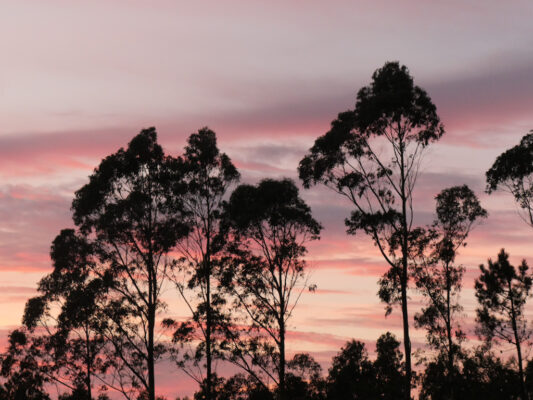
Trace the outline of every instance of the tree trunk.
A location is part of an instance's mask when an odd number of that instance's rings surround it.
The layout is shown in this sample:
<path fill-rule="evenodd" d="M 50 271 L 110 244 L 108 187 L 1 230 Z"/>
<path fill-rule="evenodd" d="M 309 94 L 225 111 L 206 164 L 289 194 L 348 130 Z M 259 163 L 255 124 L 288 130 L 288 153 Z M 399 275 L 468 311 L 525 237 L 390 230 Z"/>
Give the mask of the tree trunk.
<path fill-rule="evenodd" d="M 207 273 L 206 282 L 206 299 L 207 303 L 206 318 L 206 377 L 207 380 L 206 385 L 206 396 L 207 400 L 212 400 L 212 350 L 211 335 L 212 331 L 211 310 L 210 295 L 211 297 L 210 289 L 211 291 L 210 282 L 210 275 L 211 274 Z"/>
<path fill-rule="evenodd" d="M 524 400 L 528 400 L 528 396 L 525 384 L 524 373 L 523 369 L 522 360 L 521 347 L 519 342 L 518 341 L 516 345 L 517 351 L 518 362 L 519 368 L 519 373 L 521 384 L 521 388 L 522 396 Z"/>
<path fill-rule="evenodd" d="M 407 197 L 405 191 L 406 179 L 404 161 L 404 152 L 405 150 L 403 142 L 400 142 L 400 166 L 402 213 L 401 223 L 402 235 L 402 267 L 400 283 L 401 283 L 401 302 L 403 325 L 405 360 L 405 392 L 406 399 L 410 400 L 412 376 L 411 361 L 411 345 L 409 333 L 409 321 L 407 300 L 408 272 L 408 236 L 407 211 Z"/>
<path fill-rule="evenodd" d="M 92 396 L 91 379 L 91 373 L 89 372 L 88 371 L 86 379 L 87 393 L 87 398 L 88 400 L 92 400 Z"/>
<path fill-rule="evenodd" d="M 402 300 L 402 309 L 403 327 L 404 341 L 405 363 L 405 383 L 406 399 L 410 400 L 411 398 L 410 394 L 411 388 L 412 373 L 411 366 L 411 346 L 409 334 L 409 324 L 407 302 L 407 268 L 404 264 L 402 274 L 401 294 Z"/>
<path fill-rule="evenodd" d="M 149 288 L 148 299 L 149 297 L 148 306 L 148 347 L 147 351 L 148 383 L 148 396 L 149 400 L 155 400 L 155 372 L 154 341 L 155 320 L 156 308 L 157 305 L 156 300 L 156 293 L 157 283 L 152 258 L 150 258 L 151 263 L 148 265 L 149 273 Z"/>
<path fill-rule="evenodd" d="M 85 329 L 85 335 L 86 335 L 85 339 L 86 351 L 86 364 L 87 372 L 85 385 L 86 383 L 87 396 L 88 400 L 92 400 L 91 374 L 92 372 L 92 354 L 90 346 L 90 335 L 89 331 L 88 324 L 86 324 Z"/>
<path fill-rule="evenodd" d="M 283 313 L 280 322 L 280 354 L 279 377 L 279 392 L 280 400 L 286 400 L 286 392 L 285 371 L 286 366 L 285 351 L 285 325 L 283 317 Z"/>
<path fill-rule="evenodd" d="M 207 203 L 207 218 L 206 241 L 206 250 L 204 260 L 204 265 L 206 280 L 206 339 L 206 379 L 207 377 L 206 394 L 207 400 L 212 400 L 213 396 L 212 391 L 213 393 L 212 358 L 212 315 L 211 292 L 211 284 L 210 280 L 212 271 L 211 264 L 211 217 L 212 217 L 208 198 Z"/>
<path fill-rule="evenodd" d="M 154 336 L 155 316 L 155 312 L 151 309 L 149 312 L 149 327 L 148 325 L 149 332 L 148 355 L 148 363 L 149 385 L 149 400 L 155 400 L 155 377 L 154 354 Z"/>
<path fill-rule="evenodd" d="M 517 353 L 519 371 L 519 375 L 521 386 L 522 400 L 528 400 L 527 390 L 525 384 L 523 367 L 522 362 L 522 357 L 520 339 L 518 333 L 517 323 L 516 318 L 516 313 L 514 305 L 514 301 L 512 295 L 511 283 L 509 280 L 508 287 L 511 304 L 511 319 Z"/>
<path fill-rule="evenodd" d="M 449 265 L 447 264 L 445 265 L 446 271 L 446 318 L 446 327 L 448 343 L 448 372 L 449 388 L 451 397 L 449 398 L 454 399 L 454 389 L 453 374 L 454 352 L 452 332 L 451 323 L 451 311 L 450 307 L 451 287 L 450 280 Z"/>
<path fill-rule="evenodd" d="M 285 318 L 286 309 L 285 298 L 285 294 L 283 284 L 283 268 L 282 264 L 277 266 L 278 272 L 278 281 L 279 285 L 278 289 L 279 301 L 279 318 L 278 322 L 279 326 L 279 349 L 280 353 L 279 372 L 279 383 L 278 387 L 279 397 L 280 400 L 286 400 L 285 363 L 286 365 L 285 354 L 285 337 L 286 333 Z"/>

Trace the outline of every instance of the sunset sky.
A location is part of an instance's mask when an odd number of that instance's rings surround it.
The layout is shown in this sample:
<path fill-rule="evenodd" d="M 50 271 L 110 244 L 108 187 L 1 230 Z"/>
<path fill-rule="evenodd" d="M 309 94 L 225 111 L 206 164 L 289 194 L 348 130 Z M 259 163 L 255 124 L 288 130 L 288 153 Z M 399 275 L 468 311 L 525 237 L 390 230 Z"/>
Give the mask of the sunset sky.
<path fill-rule="evenodd" d="M 81 187 L 100 160 L 123 146 L 144 127 L 155 126 L 166 152 L 179 155 L 189 134 L 206 125 L 217 133 L 220 148 L 237 164 L 244 182 L 255 182 L 264 177 L 297 177 L 296 166 L 317 137 L 325 133 L 337 113 L 353 107 L 357 90 L 370 82 L 372 71 L 395 59 L 408 67 L 417 84 L 429 92 L 447 132 L 425 155 L 415 197 L 418 223 L 430 223 L 436 194 L 445 187 L 467 183 L 478 194 L 490 217 L 472 233 L 458 260 L 467 270 L 462 297 L 466 313 L 464 325 L 472 337 L 475 302 L 472 286 L 480 264 L 504 247 L 514 262 L 524 258 L 533 264 L 533 230 L 521 220 L 510 194 L 484 195 L 484 173 L 500 153 L 517 143 L 533 126 L 533 4 L 532 0 L 500 1 L 318 1 L 248 1 L 32 0 L 2 0 L 0 4 L 0 283 L 0 343 L 3 348 L 8 332 L 20 323 L 25 300 L 34 294 L 37 281 L 50 271 L 49 244 L 62 228 L 72 226 L 70 206 L 74 191 Z M 373 343 L 382 332 L 393 331 L 401 338 L 401 316 L 397 309 L 385 320 L 384 308 L 377 297 L 377 280 L 387 267 L 377 251 L 364 236 L 347 237 L 343 221 L 349 215 L 350 205 L 330 191 L 317 187 L 301 193 L 325 228 L 320 241 L 310 247 L 308 258 L 312 281 L 318 285 L 317 293 L 304 294 L 292 320 L 289 351 L 309 351 L 327 368 L 330 359 L 350 337 Z M 168 395 L 190 394 L 191 383 L 167 369 L 160 380 Z M 184 306 L 173 300 L 169 310 L 173 315 L 186 317 Z M 412 330 L 415 349 L 424 344 L 424 332 Z M 419 305 L 413 292 L 412 316 Z"/>

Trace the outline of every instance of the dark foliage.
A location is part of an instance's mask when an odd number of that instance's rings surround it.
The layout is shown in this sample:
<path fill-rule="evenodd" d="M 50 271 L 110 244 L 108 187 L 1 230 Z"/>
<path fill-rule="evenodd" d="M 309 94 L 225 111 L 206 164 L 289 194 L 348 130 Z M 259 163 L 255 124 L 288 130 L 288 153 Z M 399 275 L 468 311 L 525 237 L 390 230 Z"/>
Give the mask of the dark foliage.
<path fill-rule="evenodd" d="M 364 400 L 377 399 L 384 399 L 391 400 L 405 397 L 405 391 L 402 356 L 399 350 L 400 344 L 392 334 L 386 333 L 378 339 L 376 348 L 377 358 L 373 363 L 369 358 L 364 344 L 354 340 L 348 343 L 333 360 L 327 379 L 327 399 L 349 400 L 356 399 Z"/>
<path fill-rule="evenodd" d="M 533 130 L 522 138 L 520 144 L 506 151 L 499 156 L 490 169 L 486 172 L 487 188 L 487 192 L 490 193 L 501 188 L 508 190 L 514 197 L 516 202 L 525 213 L 525 219 L 527 223 L 533 227 Z"/>
<path fill-rule="evenodd" d="M 221 342 L 222 334 L 228 318 L 223 311 L 226 300 L 219 288 L 218 278 L 224 265 L 224 261 L 221 252 L 228 239 L 227 234 L 221 227 L 222 203 L 229 188 L 239 180 L 239 173 L 227 155 L 218 150 L 215 133 L 207 128 L 203 128 L 189 137 L 181 165 L 181 172 L 186 189 L 183 199 L 183 208 L 187 216 L 187 224 L 190 231 L 188 236 L 178 244 L 177 248 L 182 258 L 179 263 L 179 268 L 172 274 L 174 283 L 192 313 L 192 319 L 178 324 L 167 319 L 166 323 L 175 326 L 174 341 L 184 348 L 185 343 L 191 345 L 192 349 L 178 352 L 176 359 L 181 367 L 198 382 L 204 384 L 207 399 L 211 399 L 211 379 L 214 373 L 213 360 L 222 357 Z M 202 337 L 199 343 L 194 338 Z M 193 342 L 199 345 L 193 346 Z"/>
<path fill-rule="evenodd" d="M 391 268 L 381 279 L 380 297 L 388 304 L 387 312 L 391 311 L 391 306 L 400 303 L 402 310 L 406 367 L 406 389 L 411 387 L 411 348 L 409 336 L 407 297 L 411 244 L 419 237 L 419 231 L 413 227 L 413 194 L 422 154 L 428 144 L 439 139 L 444 132 L 434 105 L 425 91 L 414 84 L 407 68 L 396 62 L 388 62 L 374 73 L 371 84 L 359 90 L 355 109 L 341 113 L 331 124 L 331 130 L 316 140 L 308 155 L 299 164 L 299 175 L 305 187 L 321 183 L 347 198 L 355 207 L 346 222 L 348 233 L 355 234 L 360 231 L 370 236 Z M 387 149 L 384 153 L 378 149 L 385 145 Z"/>
<path fill-rule="evenodd" d="M 461 289 L 464 270 L 462 266 L 456 264 L 455 260 L 459 250 L 462 246 L 466 246 L 466 239 L 475 222 L 487 216 L 487 212 L 482 208 L 476 196 L 467 185 L 450 187 L 442 191 L 436 198 L 436 219 L 426 233 L 426 241 L 420 248 L 419 261 L 414 269 L 415 284 L 425 298 L 426 305 L 415 317 L 416 325 L 426 329 L 428 342 L 438 353 L 438 357 L 445 356 L 447 360 L 447 369 L 441 379 L 449 384 L 442 385 L 449 390 L 449 397 L 453 399 L 454 381 L 453 375 L 457 372 L 455 356 L 460 350 L 460 346 L 465 337 L 458 320 L 462 309 L 458 297 Z M 440 366 L 440 358 L 433 363 Z M 433 373 L 438 370 L 433 368 Z"/>
<path fill-rule="evenodd" d="M 39 364 L 42 347 L 39 342 L 34 342 L 31 337 L 25 330 L 14 330 L 9 334 L 8 347 L 7 351 L 2 355 L 1 362 L 0 375 L 6 379 L 3 386 L 0 390 L 0 399 L 4 400 L 51 400 L 45 389 L 45 385 L 49 380 L 48 368 Z"/>
<path fill-rule="evenodd" d="M 479 305 L 477 312 L 478 333 L 487 342 L 500 341 L 514 345 L 516 350 L 522 398 L 527 399 L 525 383 L 525 375 L 523 369 L 523 351 L 524 345 L 528 344 L 531 337 L 531 328 L 527 326 L 527 322 L 524 314 L 526 302 L 530 294 L 532 283 L 532 275 L 528 272 L 529 268 L 524 259 L 517 270 L 509 261 L 509 256 L 502 248 L 496 261 L 488 260 L 488 266 L 480 265 L 481 274 L 475 284 L 476 295 Z"/>
<path fill-rule="evenodd" d="M 471 355 L 465 354 L 461 355 L 461 365 L 453 365 L 458 370 L 452 376 L 452 381 L 441 379 L 447 373 L 448 365 L 447 355 L 443 354 L 427 365 L 421 379 L 422 385 L 420 395 L 420 400 L 467 400 L 477 398 L 492 400 L 498 400 L 503 399 L 516 400 L 521 398 L 521 390 L 520 379 L 513 366 L 509 363 L 504 363 L 491 352 L 482 347 L 474 351 Z M 449 385 L 453 385 L 453 396 L 451 398 Z"/>
<path fill-rule="evenodd" d="M 229 249 L 234 255 L 234 268 L 228 269 L 224 281 L 227 289 L 235 299 L 235 309 L 241 311 L 240 316 L 235 312 L 234 327 L 227 332 L 231 345 L 230 359 L 264 384 L 270 379 L 277 383 L 280 399 L 286 399 L 286 359 L 285 351 L 287 324 L 302 292 L 307 286 L 304 256 L 306 252 L 305 242 L 318 239 L 322 226 L 311 216 L 311 210 L 299 196 L 298 189 L 291 180 L 280 180 L 263 180 L 257 186 L 241 185 L 233 192 L 226 207 L 226 222 L 231 235 L 234 239 Z"/>
<path fill-rule="evenodd" d="M 124 394 L 130 398 L 137 392 L 146 391 L 149 400 L 155 400 L 155 363 L 165 349 L 157 342 L 155 331 L 157 314 L 164 306 L 160 296 L 162 287 L 172 263 L 167 255 L 188 232 L 188 228 L 184 221 L 184 214 L 181 196 L 186 189 L 179 172 L 180 161 L 165 155 L 157 140 L 155 128 L 149 128 L 133 138 L 126 149 L 122 149 L 104 159 L 89 178 L 89 183 L 77 191 L 72 207 L 74 221 L 81 233 L 90 239 L 98 258 L 91 266 L 91 273 L 108 283 L 108 293 L 104 310 L 106 321 L 104 335 L 109 344 L 109 358 L 114 360 L 116 374 L 111 384 L 119 390 L 127 388 Z"/>
<path fill-rule="evenodd" d="M 78 235 L 71 229 L 64 229 L 55 239 L 52 245 L 51 253 L 54 269 L 52 273 L 42 278 L 38 285 L 39 296 L 30 299 L 26 304 L 23 320 L 24 325 L 32 331 L 38 329 L 47 333 L 40 335 L 39 340 L 43 347 L 43 351 L 39 360 L 40 364 L 47 367 L 54 379 L 73 392 L 72 398 L 92 399 L 93 377 L 99 373 L 105 373 L 110 364 L 103 356 L 103 350 L 105 339 L 102 333 L 105 328 L 105 318 L 100 309 L 107 292 L 107 283 L 99 277 L 91 275 L 94 259 L 93 246 L 83 237 Z"/>
<path fill-rule="evenodd" d="M 246 377 L 242 374 L 239 374 L 227 379 L 222 378 L 215 375 L 212 381 L 212 394 L 214 400 L 274 400 L 274 396 L 268 388 L 266 388 L 251 377 Z M 208 396 L 205 382 L 202 382 L 200 386 L 200 390 L 194 394 L 194 400 L 207 400 Z"/>

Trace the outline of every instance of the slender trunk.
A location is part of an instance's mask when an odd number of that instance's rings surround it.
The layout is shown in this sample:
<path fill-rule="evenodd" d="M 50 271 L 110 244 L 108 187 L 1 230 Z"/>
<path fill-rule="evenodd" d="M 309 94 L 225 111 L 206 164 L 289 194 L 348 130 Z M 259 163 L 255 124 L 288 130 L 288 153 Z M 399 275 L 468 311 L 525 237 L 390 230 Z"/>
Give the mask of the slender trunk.
<path fill-rule="evenodd" d="M 285 300 L 285 296 L 283 282 L 283 266 L 279 264 L 278 269 L 278 276 L 279 286 L 278 291 L 280 307 L 279 310 L 279 349 L 280 353 L 279 370 L 279 385 L 278 389 L 279 393 L 279 400 L 286 400 L 286 393 L 285 370 L 286 366 L 285 351 L 285 338 L 286 334 L 285 317 L 286 307 Z"/>
<path fill-rule="evenodd" d="M 85 385 L 86 383 L 87 396 L 88 400 L 92 400 L 91 376 L 92 368 L 92 356 L 90 346 L 90 338 L 89 329 L 86 323 L 85 330 L 86 338 L 85 336 L 86 352 L 86 366 L 87 370 L 86 379 Z"/>
<path fill-rule="evenodd" d="M 155 400 L 155 372 L 154 341 L 155 320 L 156 302 L 156 287 L 154 266 L 152 264 L 148 266 L 149 268 L 149 291 L 148 295 L 149 299 L 148 308 L 148 345 L 147 352 L 148 382 L 149 386 L 148 391 L 149 400 Z"/>
<path fill-rule="evenodd" d="M 149 290 L 148 297 L 148 355 L 147 359 L 148 369 L 148 382 L 149 386 L 148 391 L 148 396 L 149 400 L 155 400 L 155 366 L 154 343 L 155 320 L 157 308 L 157 277 L 156 266 L 154 262 L 154 254 L 152 246 L 152 211 L 151 208 L 148 220 L 148 237 L 147 237 L 149 245 L 148 252 L 148 261 L 147 265 L 148 269 L 148 286 Z M 150 185 L 149 189 L 150 195 L 152 194 Z"/>
<path fill-rule="evenodd" d="M 91 373 L 89 372 L 88 371 L 86 379 L 87 393 L 87 398 L 88 400 L 92 400 L 92 396 L 91 379 Z"/>
<path fill-rule="evenodd" d="M 211 218 L 212 217 L 208 198 L 207 203 L 207 219 L 206 242 L 206 249 L 204 261 L 204 264 L 206 279 L 206 326 L 206 379 L 207 377 L 206 393 L 207 400 L 212 400 L 213 394 L 212 395 L 213 390 L 212 361 L 212 315 L 211 292 L 211 286 L 210 282 L 211 276 Z"/>
<path fill-rule="evenodd" d="M 92 400 L 92 394 L 91 383 L 91 379 L 90 374 L 88 374 L 86 379 L 87 393 L 87 398 L 88 400 Z"/>
<path fill-rule="evenodd" d="M 211 290 L 210 283 L 209 274 L 207 274 L 206 283 L 206 300 L 207 302 L 206 319 L 206 376 L 207 380 L 206 385 L 206 396 L 207 400 L 212 400 L 212 341 L 211 337 L 212 331 L 211 310 L 211 306 L 210 299 L 211 295 L 210 290 Z"/>
<path fill-rule="evenodd" d="M 446 315 L 447 317 L 445 323 L 446 323 L 446 327 L 448 343 L 448 379 L 450 384 L 449 388 L 451 396 L 451 399 L 454 399 L 454 389 L 452 375 L 453 377 L 454 352 L 454 348 L 453 341 L 451 323 L 451 309 L 450 305 L 451 301 L 451 288 L 449 267 L 448 262 L 445 266 L 446 270 Z"/>
<path fill-rule="evenodd" d="M 149 333 L 148 354 L 148 362 L 149 384 L 149 400 L 155 400 L 155 377 L 154 356 L 154 328 L 155 322 L 154 324 L 155 319 L 154 317 L 155 313 L 150 309 Z"/>
<path fill-rule="evenodd" d="M 403 329 L 404 338 L 405 366 L 405 383 L 406 399 L 411 399 L 410 393 L 411 389 L 412 372 L 411 367 L 411 346 L 409 334 L 409 322 L 408 318 L 407 297 L 407 268 L 405 262 L 403 266 L 402 276 L 401 293 L 402 302 L 401 309 L 402 307 Z"/>
<path fill-rule="evenodd" d="M 513 300 L 512 293 L 511 283 L 509 280 L 508 286 L 511 303 L 511 319 L 517 353 L 519 371 L 519 375 L 521 386 L 522 400 L 528 400 L 528 397 L 525 385 L 524 374 L 522 362 L 522 357 L 520 339 L 518 333 L 517 323 L 516 318 L 517 318 Z"/>
<path fill-rule="evenodd" d="M 279 390 L 280 400 L 286 400 L 286 392 L 285 371 L 286 367 L 285 350 L 285 325 L 284 320 L 282 315 L 280 322 L 280 347 L 279 345 L 280 352 L 279 375 Z"/>
<path fill-rule="evenodd" d="M 516 346 L 517 350 L 517 354 L 519 367 L 519 374 L 521 383 L 521 387 L 522 395 L 524 400 L 528 400 L 528 396 L 525 384 L 524 373 L 523 369 L 522 360 L 521 347 L 519 342 L 517 342 Z"/>
<path fill-rule="evenodd" d="M 400 283 L 401 283 L 401 303 L 403 323 L 404 344 L 405 358 L 405 398 L 411 400 L 411 383 L 412 379 L 411 360 L 411 344 L 409 334 L 409 326 L 407 290 L 408 282 L 408 235 L 407 212 L 407 197 L 405 191 L 406 179 L 404 161 L 404 145 L 402 141 L 400 144 L 400 156 L 401 190 L 402 212 L 401 224 L 402 234 L 402 267 Z"/>

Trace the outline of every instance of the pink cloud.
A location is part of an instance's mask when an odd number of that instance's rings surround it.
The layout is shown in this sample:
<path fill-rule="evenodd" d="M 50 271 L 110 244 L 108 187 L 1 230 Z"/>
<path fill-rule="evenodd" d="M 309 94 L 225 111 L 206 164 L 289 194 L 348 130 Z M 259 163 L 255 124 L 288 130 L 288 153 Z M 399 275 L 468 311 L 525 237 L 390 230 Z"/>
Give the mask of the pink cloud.
<path fill-rule="evenodd" d="M 60 229 L 70 226 L 69 199 L 57 193 L 63 189 L 53 191 L 48 188 L 25 185 L 6 186 L 0 192 L 0 217 L 3 222 L 0 228 L 0 267 L 1 271 L 13 270 L 22 272 L 39 270 L 44 271 L 50 268 L 49 253 L 50 244 L 55 236 L 59 233 Z"/>

